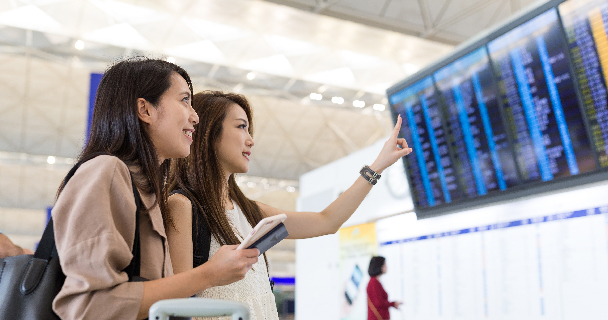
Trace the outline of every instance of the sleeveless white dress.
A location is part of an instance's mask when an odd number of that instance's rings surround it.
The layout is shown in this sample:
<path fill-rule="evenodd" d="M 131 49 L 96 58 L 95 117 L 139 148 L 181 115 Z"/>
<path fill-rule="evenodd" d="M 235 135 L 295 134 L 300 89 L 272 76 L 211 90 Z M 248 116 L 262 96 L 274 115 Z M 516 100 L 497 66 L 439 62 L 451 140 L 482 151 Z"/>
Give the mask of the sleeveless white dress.
<path fill-rule="evenodd" d="M 277 320 L 279 319 L 274 296 L 271 290 L 269 282 L 269 277 L 264 256 L 260 255 L 258 262 L 253 265 L 252 269 L 248 271 L 244 279 L 225 286 L 213 287 L 203 291 L 197 294 L 198 297 L 217 299 L 229 300 L 241 302 L 249 307 L 251 315 L 250 320 Z M 239 240 L 243 240 L 243 235 L 249 234 L 253 229 L 237 204 L 233 202 L 234 209 L 226 211 L 227 216 Z M 211 240 L 209 258 L 219 250 L 220 245 L 212 235 Z M 230 320 L 230 317 L 206 317 L 198 319 Z"/>

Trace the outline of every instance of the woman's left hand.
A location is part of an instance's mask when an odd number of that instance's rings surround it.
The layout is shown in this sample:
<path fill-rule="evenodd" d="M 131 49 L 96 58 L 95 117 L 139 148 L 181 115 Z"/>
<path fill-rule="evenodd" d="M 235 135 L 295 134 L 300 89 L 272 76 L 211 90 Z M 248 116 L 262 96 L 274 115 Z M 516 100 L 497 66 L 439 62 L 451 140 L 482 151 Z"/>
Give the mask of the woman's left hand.
<path fill-rule="evenodd" d="M 381 173 L 385 169 L 394 163 L 399 159 L 411 153 L 412 149 L 408 147 L 407 141 L 403 138 L 398 138 L 399 130 L 400 132 L 402 120 L 400 115 L 399 115 L 394 129 L 389 138 L 385 143 L 380 153 L 374 163 L 369 167 L 377 173 Z"/>

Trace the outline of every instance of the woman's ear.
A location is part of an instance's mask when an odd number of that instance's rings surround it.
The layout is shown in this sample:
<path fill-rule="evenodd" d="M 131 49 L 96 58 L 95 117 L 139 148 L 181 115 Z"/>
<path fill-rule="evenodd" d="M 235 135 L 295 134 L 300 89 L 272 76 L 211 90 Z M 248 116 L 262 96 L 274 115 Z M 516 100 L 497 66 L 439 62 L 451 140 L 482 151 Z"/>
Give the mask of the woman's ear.
<path fill-rule="evenodd" d="M 153 122 L 155 113 L 154 107 L 148 101 L 143 98 L 138 98 L 137 101 L 137 112 L 139 119 L 145 123 L 150 124 Z"/>

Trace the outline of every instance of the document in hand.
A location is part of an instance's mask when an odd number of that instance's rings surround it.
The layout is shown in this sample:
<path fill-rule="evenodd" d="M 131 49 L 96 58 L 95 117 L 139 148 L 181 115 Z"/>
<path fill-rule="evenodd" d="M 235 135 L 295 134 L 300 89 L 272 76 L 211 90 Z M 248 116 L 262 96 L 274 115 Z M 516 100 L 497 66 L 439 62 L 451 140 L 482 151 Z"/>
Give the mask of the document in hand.
<path fill-rule="evenodd" d="M 286 218 L 286 214 L 281 214 L 262 219 L 253 229 L 250 233 L 237 248 L 237 250 L 247 248 L 258 248 L 261 254 L 278 243 L 289 235 L 283 222 Z"/>

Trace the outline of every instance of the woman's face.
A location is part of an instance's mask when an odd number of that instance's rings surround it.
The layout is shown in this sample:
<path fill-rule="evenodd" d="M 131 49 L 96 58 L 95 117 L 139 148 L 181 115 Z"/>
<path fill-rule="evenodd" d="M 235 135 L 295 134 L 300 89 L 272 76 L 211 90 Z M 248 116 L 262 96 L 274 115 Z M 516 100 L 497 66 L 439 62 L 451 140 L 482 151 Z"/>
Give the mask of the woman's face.
<path fill-rule="evenodd" d="M 150 123 L 149 132 L 151 138 L 157 151 L 160 162 L 170 158 L 181 158 L 189 156 L 195 124 L 199 121 L 198 115 L 191 106 L 191 92 L 185 79 L 174 71 L 170 78 L 171 84 L 168 90 L 160 97 L 158 105 L 150 111 L 154 113 L 154 121 Z"/>
<path fill-rule="evenodd" d="M 251 153 L 251 149 L 254 145 L 254 141 L 249 133 L 249 123 L 247 115 L 241 106 L 233 103 L 229 108 L 222 125 L 222 132 L 216 144 L 216 150 L 220 164 L 225 174 L 228 175 L 235 173 L 244 173 L 248 172 Z"/>
<path fill-rule="evenodd" d="M 387 267 L 386 263 L 384 263 L 381 269 L 381 271 L 382 273 L 380 274 L 385 274 L 387 271 Z"/>

